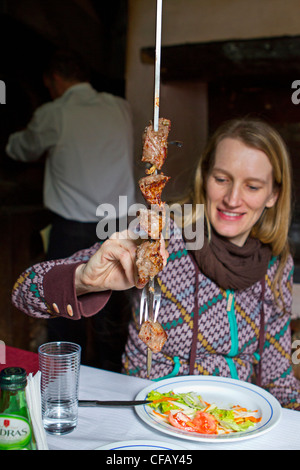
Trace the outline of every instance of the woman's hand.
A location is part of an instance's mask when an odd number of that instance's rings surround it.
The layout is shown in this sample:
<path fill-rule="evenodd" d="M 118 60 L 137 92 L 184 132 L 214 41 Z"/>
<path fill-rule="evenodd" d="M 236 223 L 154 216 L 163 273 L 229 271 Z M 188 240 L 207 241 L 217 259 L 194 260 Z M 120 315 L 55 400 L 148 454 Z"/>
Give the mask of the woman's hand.
<path fill-rule="evenodd" d="M 77 267 L 75 275 L 75 286 L 77 295 L 80 295 L 91 292 L 96 292 L 108 290 L 125 290 L 135 286 L 141 289 L 144 285 L 138 285 L 137 280 L 137 273 L 135 260 L 137 244 L 131 239 L 128 231 L 123 232 L 114 234 L 102 244 L 98 251 L 91 257 L 87 264 L 83 264 Z"/>

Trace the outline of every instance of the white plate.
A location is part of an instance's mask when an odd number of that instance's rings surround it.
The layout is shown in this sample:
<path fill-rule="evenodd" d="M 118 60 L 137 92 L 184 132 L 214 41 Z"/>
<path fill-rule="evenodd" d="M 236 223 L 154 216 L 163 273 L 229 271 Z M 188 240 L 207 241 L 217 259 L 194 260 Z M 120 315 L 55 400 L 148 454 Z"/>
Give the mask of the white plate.
<path fill-rule="evenodd" d="M 160 442 L 148 440 L 133 440 L 131 441 L 126 441 L 116 442 L 102 446 L 94 450 L 187 450 L 173 443 L 164 442 Z"/>
<path fill-rule="evenodd" d="M 143 389 L 136 397 L 137 401 L 145 399 L 150 391 L 154 390 L 164 393 L 171 391 L 178 392 L 189 392 L 193 391 L 202 396 L 205 401 L 215 403 L 221 408 L 235 405 L 239 405 L 253 411 L 258 410 L 257 416 L 263 419 L 253 427 L 246 431 L 222 435 L 208 435 L 190 432 L 178 429 L 165 422 L 152 412 L 152 410 L 148 405 L 136 406 L 135 408 L 136 412 L 145 423 L 162 432 L 173 436 L 179 438 L 198 441 L 213 442 L 229 442 L 242 440 L 257 437 L 271 430 L 279 421 L 281 417 L 281 407 L 277 399 L 268 392 L 258 386 L 245 382 L 229 378 L 210 376 L 180 376 L 155 382 Z"/>

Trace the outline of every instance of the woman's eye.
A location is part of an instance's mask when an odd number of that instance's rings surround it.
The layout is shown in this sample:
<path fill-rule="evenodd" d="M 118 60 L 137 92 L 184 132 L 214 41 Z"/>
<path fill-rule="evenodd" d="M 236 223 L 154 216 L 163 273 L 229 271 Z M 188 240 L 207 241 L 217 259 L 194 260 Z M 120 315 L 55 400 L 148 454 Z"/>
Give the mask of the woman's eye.
<path fill-rule="evenodd" d="M 259 187 L 251 185 L 248 185 L 248 186 L 251 191 L 255 191 L 259 190 Z"/>
<path fill-rule="evenodd" d="M 219 183 L 222 183 L 226 181 L 226 178 L 222 177 L 219 177 L 215 176 L 215 181 Z"/>

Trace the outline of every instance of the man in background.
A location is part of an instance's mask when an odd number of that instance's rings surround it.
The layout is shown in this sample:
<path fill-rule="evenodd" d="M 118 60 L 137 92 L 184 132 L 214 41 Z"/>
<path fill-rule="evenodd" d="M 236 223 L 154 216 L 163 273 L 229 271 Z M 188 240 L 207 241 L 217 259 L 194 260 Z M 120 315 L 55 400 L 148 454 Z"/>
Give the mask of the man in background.
<path fill-rule="evenodd" d="M 24 162 L 33 162 L 46 154 L 44 188 L 44 204 L 53 214 L 53 221 L 48 252 L 48 259 L 64 257 L 97 241 L 95 225 L 99 219 L 96 215 L 97 207 L 103 203 L 111 203 L 117 210 L 119 206 L 119 195 L 127 195 L 128 206 L 134 203 L 135 186 L 133 172 L 133 132 L 129 104 L 122 98 L 106 93 L 97 93 L 88 81 L 88 77 L 85 67 L 76 56 L 68 52 L 56 52 L 45 69 L 44 82 L 49 91 L 53 101 L 43 105 L 36 110 L 26 129 L 12 134 L 9 138 L 6 151 L 11 158 Z M 122 213 L 117 213 L 117 217 L 126 217 L 127 209 Z"/>
<path fill-rule="evenodd" d="M 53 55 L 44 73 L 44 82 L 50 93 L 52 101 L 43 105 L 36 110 L 31 120 L 25 129 L 10 136 L 6 148 L 7 155 L 16 161 L 33 162 L 45 156 L 45 168 L 43 197 L 45 207 L 51 212 L 52 220 L 47 256 L 48 260 L 67 257 L 80 249 L 87 248 L 99 240 L 95 230 L 100 219 L 95 215 L 99 204 L 110 203 L 116 210 L 116 218 L 111 225 L 118 231 L 120 218 L 127 217 L 127 208 L 135 202 L 135 187 L 133 167 L 133 130 L 129 105 L 124 99 L 105 92 L 98 93 L 91 85 L 85 65 L 74 54 L 64 51 L 58 51 Z M 83 358 L 86 351 L 86 339 L 87 331 L 105 331 L 101 319 L 93 320 L 93 326 L 88 325 L 88 319 L 72 322 L 65 322 L 60 319 L 49 320 L 49 340 L 64 340 L 75 341 L 83 346 Z M 119 210 L 119 196 L 127 196 L 127 206 Z M 108 317 L 115 315 L 107 304 Z M 107 214 L 104 221 L 109 222 L 109 217 L 114 218 L 114 214 Z M 111 304 L 118 306 L 119 302 L 113 300 Z M 105 318 L 103 310 L 100 317 Z"/>

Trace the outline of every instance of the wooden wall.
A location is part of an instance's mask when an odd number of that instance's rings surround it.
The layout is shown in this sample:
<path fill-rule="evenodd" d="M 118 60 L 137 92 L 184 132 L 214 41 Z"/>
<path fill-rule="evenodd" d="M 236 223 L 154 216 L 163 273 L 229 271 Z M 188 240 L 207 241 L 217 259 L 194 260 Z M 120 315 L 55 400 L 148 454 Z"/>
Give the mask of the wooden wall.
<path fill-rule="evenodd" d="M 124 76 L 127 20 L 127 0 L 111 0 L 104 3 L 97 0 L 54 0 L 50 1 L 30 0 L 10 0 L 0 2 L 0 38 L 1 44 L 0 79 L 6 83 L 6 104 L 0 107 L 0 309 L 0 339 L 8 345 L 35 351 L 38 345 L 44 341 L 46 331 L 44 321 L 31 318 L 13 307 L 11 301 L 11 290 L 17 278 L 26 268 L 43 259 L 44 254 L 39 231 L 47 225 L 49 220 L 47 212 L 43 208 L 42 194 L 44 162 L 30 164 L 23 164 L 12 161 L 5 154 L 5 147 L 9 134 L 23 128 L 28 122 L 36 108 L 50 98 L 43 84 L 42 75 L 44 63 L 55 48 L 70 48 L 84 57 L 90 66 L 92 83 L 97 90 L 110 92 L 123 96 L 125 80 Z"/>
<path fill-rule="evenodd" d="M 45 321 L 33 319 L 21 312 L 12 305 L 11 298 L 12 287 L 19 276 L 26 268 L 42 260 L 44 255 L 42 243 L 39 231 L 46 225 L 48 217 L 42 206 L 28 206 L 8 207 L 0 211 L 0 299 L 1 303 L 0 326 L 0 338 L 7 345 L 18 347 L 28 350 L 35 351 L 39 345 L 46 339 Z"/>

